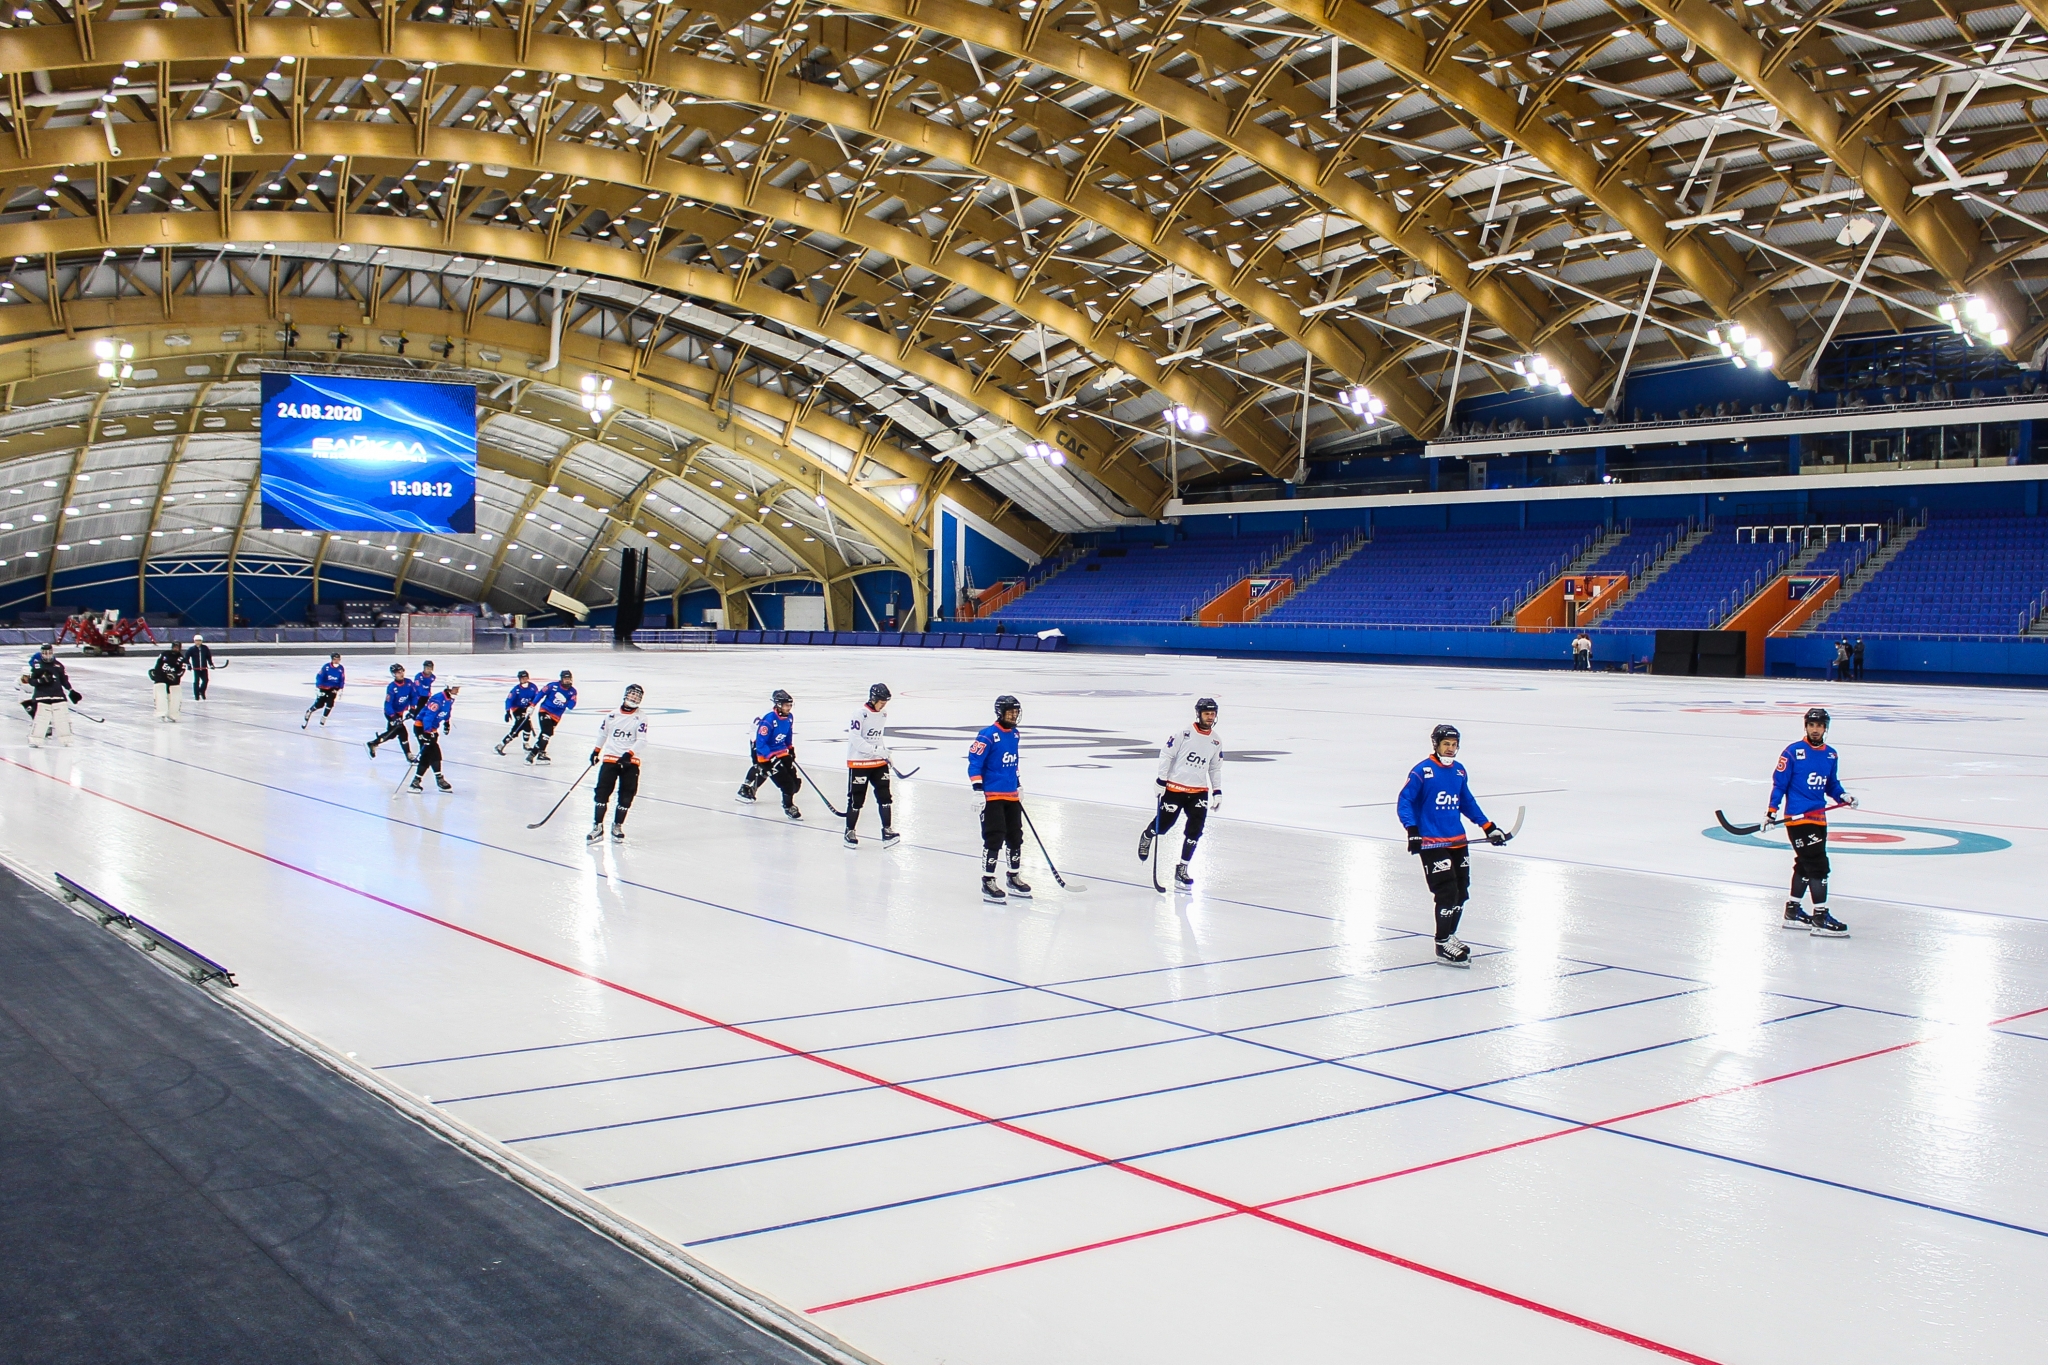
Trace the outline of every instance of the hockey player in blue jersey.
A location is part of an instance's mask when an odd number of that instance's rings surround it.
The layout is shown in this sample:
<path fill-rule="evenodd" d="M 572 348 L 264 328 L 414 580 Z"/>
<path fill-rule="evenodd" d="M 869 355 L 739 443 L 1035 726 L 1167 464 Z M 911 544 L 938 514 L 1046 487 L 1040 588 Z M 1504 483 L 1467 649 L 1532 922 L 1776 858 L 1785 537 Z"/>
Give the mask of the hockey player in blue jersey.
<path fill-rule="evenodd" d="M 542 691 L 537 703 L 540 712 L 539 731 L 534 744 L 527 752 L 526 761 L 530 763 L 552 763 L 547 751 L 548 743 L 564 715 L 576 706 L 577 693 L 571 671 L 564 669 L 557 680 L 548 684 Z"/>
<path fill-rule="evenodd" d="M 367 743 L 369 756 L 374 759 L 381 744 L 395 739 L 400 743 L 409 763 L 414 759 L 407 731 L 407 720 L 419 701 L 413 681 L 407 678 L 403 664 L 395 663 L 390 666 L 391 681 L 387 684 L 383 705 L 386 728 L 381 734 Z"/>
<path fill-rule="evenodd" d="M 531 711 L 541 694 L 541 689 L 532 682 L 528 670 L 518 670 L 516 683 L 507 694 L 504 705 L 505 719 L 511 726 L 494 750 L 502 755 L 512 740 L 535 734 Z"/>
<path fill-rule="evenodd" d="M 1839 753 L 1825 742 L 1830 720 L 1828 711 L 1815 706 L 1804 714 L 1805 739 L 1786 746 L 1777 761 L 1766 825 L 1778 822 L 1781 805 L 1795 860 L 1788 896 L 1781 921 L 1786 929 L 1807 929 L 1817 937 L 1847 937 L 1848 926 L 1833 916 L 1827 904 L 1830 865 L 1827 853 L 1827 811 L 1831 802 L 1854 807 L 1859 803 L 1844 790 L 1839 778 Z M 1802 910 L 1801 897 L 1811 894 L 1812 913 Z"/>
<path fill-rule="evenodd" d="M 458 684 L 451 681 L 439 692 L 423 700 L 417 707 L 412 718 L 413 729 L 419 742 L 419 754 L 409 790 L 416 793 L 422 791 L 422 779 L 429 770 L 433 772 L 439 789 L 445 792 L 454 790 L 443 773 L 440 739 L 448 714 L 460 689 Z"/>
<path fill-rule="evenodd" d="M 1467 771 L 1457 759 L 1461 736 L 1454 726 L 1439 724 L 1432 732 L 1432 755 L 1411 769 L 1397 801 L 1397 815 L 1406 831 L 1408 852 L 1421 855 L 1425 876 L 1435 902 L 1435 948 L 1438 962 L 1451 966 L 1470 967 L 1470 949 L 1456 937 L 1470 887 L 1465 821 L 1478 826 L 1492 845 L 1504 844 L 1512 836 L 1489 821 L 1470 792 Z"/>
<path fill-rule="evenodd" d="M 995 722 L 979 730 L 967 753 L 968 773 L 973 790 L 984 798 L 982 817 L 983 846 L 982 892 L 985 902 L 1003 905 L 1010 896 L 1031 899 L 1032 887 L 1020 877 L 1023 832 L 1019 762 L 1020 737 L 1017 728 L 1022 706 L 1015 696 L 1005 694 L 994 699 Z M 1008 846 L 1008 872 L 1005 884 L 998 885 L 995 875 L 1003 847 Z"/>
<path fill-rule="evenodd" d="M 345 671 L 341 662 L 342 656 L 338 651 L 330 655 L 329 662 L 321 667 L 316 674 L 315 685 L 317 692 L 315 701 L 307 710 L 302 721 L 302 730 L 306 728 L 314 711 L 322 711 L 322 725 L 326 725 L 332 713 L 340 692 L 345 685 Z"/>
<path fill-rule="evenodd" d="M 779 687 L 771 694 L 772 709 L 755 722 L 750 743 L 750 768 L 736 794 L 736 799 L 750 803 L 756 801 L 756 793 L 765 782 L 772 781 L 782 793 L 782 811 L 788 819 L 797 820 L 803 818 L 793 799 L 803 784 L 795 770 L 795 754 L 793 736 L 793 696 Z"/>

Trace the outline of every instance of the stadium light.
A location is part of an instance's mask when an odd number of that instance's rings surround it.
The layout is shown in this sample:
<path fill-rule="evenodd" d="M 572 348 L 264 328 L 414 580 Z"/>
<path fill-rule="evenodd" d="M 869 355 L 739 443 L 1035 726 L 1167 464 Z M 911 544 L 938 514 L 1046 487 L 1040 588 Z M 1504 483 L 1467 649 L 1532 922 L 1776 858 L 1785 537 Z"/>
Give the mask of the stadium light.
<path fill-rule="evenodd" d="M 1942 303 L 1938 311 L 1954 333 L 1965 336 L 1966 342 L 1980 340 L 2001 348 L 2010 343 L 2010 335 L 1987 300 L 1975 294 L 1964 294 Z"/>
<path fill-rule="evenodd" d="M 1385 409 L 1385 404 L 1362 385 L 1354 385 L 1339 394 L 1339 403 L 1369 424 L 1375 424 Z"/>
<path fill-rule="evenodd" d="M 1546 386 L 1552 387 L 1561 395 L 1570 396 L 1571 388 L 1561 372 L 1545 357 L 1539 354 L 1533 354 L 1518 359 L 1512 363 L 1515 372 L 1523 377 L 1529 389 L 1536 390 Z"/>
<path fill-rule="evenodd" d="M 136 350 L 133 345 L 117 338 L 108 338 L 97 341 L 94 345 L 94 353 L 98 360 L 98 376 L 109 381 L 113 387 L 119 387 L 133 376 L 132 359 Z"/>
<path fill-rule="evenodd" d="M 1705 338 L 1739 369 L 1753 367 L 1769 370 L 1775 359 L 1774 353 L 1765 348 L 1762 339 L 1748 332 L 1741 323 L 1731 324 L 1725 333 L 1719 328 L 1709 328 Z"/>
<path fill-rule="evenodd" d="M 1065 453 L 1057 448 L 1043 441 L 1035 441 L 1025 445 L 1023 453 L 1029 459 L 1040 460 L 1055 466 L 1063 465 L 1066 461 Z"/>
<path fill-rule="evenodd" d="M 589 415 L 594 418 L 609 410 L 612 405 L 611 393 L 613 382 L 610 378 L 601 379 L 594 375 L 585 375 L 581 381 L 582 404 Z"/>
<path fill-rule="evenodd" d="M 1208 422 L 1204 415 L 1182 404 L 1176 403 L 1164 411 L 1163 418 L 1167 425 L 1175 431 L 1192 436 L 1201 434 L 1208 429 Z"/>

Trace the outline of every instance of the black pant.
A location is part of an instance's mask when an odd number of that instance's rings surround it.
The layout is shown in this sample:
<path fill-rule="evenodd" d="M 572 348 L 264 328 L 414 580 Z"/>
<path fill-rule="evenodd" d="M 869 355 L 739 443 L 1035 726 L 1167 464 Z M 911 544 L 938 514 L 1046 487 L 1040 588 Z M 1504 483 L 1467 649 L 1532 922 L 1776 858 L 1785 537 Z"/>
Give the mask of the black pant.
<path fill-rule="evenodd" d="M 412 751 L 407 731 L 407 719 L 403 714 L 395 717 L 387 717 L 387 729 L 372 741 L 372 745 L 381 745 L 396 738 L 410 759 Z"/>
<path fill-rule="evenodd" d="M 318 690 L 315 702 L 308 708 L 307 715 L 309 716 L 315 711 L 324 709 L 330 716 L 338 698 L 339 689 L 329 689 L 323 688 Z"/>
<path fill-rule="evenodd" d="M 893 807 L 889 771 L 884 767 L 850 768 L 847 798 L 846 827 L 849 832 L 855 829 L 870 786 L 874 789 L 883 831 L 888 834 L 893 828 L 892 811 Z"/>
<path fill-rule="evenodd" d="M 1021 801 L 1014 799 L 988 798 L 985 802 L 982 817 L 984 849 L 983 865 L 985 874 L 994 874 L 1001 851 L 1006 844 L 1009 850 L 1009 866 L 1013 871 L 1021 866 L 1024 828 Z"/>
<path fill-rule="evenodd" d="M 194 699 L 205 699 L 210 675 L 210 669 L 202 668 L 193 669 L 191 674 Z"/>
<path fill-rule="evenodd" d="M 782 793 L 784 807 L 792 806 L 794 797 L 803 785 L 795 770 L 793 756 L 785 753 L 768 760 L 755 759 L 743 781 L 742 788 L 750 797 L 766 782 L 772 782 Z"/>
<path fill-rule="evenodd" d="M 1187 817 L 1180 860 L 1184 862 L 1191 860 L 1205 828 L 1208 809 L 1208 795 L 1207 791 L 1191 792 L 1162 791 L 1159 796 L 1154 823 L 1154 831 L 1161 836 L 1174 827 L 1184 811 Z"/>
<path fill-rule="evenodd" d="M 499 747 L 503 748 L 521 735 L 533 735 L 534 727 L 530 715 L 530 707 L 522 707 L 511 713 L 511 727 L 501 741 Z"/>
<path fill-rule="evenodd" d="M 442 759 L 438 732 L 414 726 L 420 747 L 415 772 L 415 783 L 430 770 L 439 775 L 441 771 Z"/>
<path fill-rule="evenodd" d="M 1830 873 L 1830 865 L 1826 847 L 1827 827 L 1822 823 L 1788 824 L 1788 832 L 1795 859 L 1790 888 L 1790 898 L 1795 902 L 1810 891 L 1814 905 L 1824 905 L 1827 899 L 1827 880 Z"/>
<path fill-rule="evenodd" d="M 1469 893 L 1470 877 L 1467 848 L 1462 845 L 1424 849 L 1420 854 L 1426 879 L 1435 901 L 1436 939 L 1440 942 L 1450 937 L 1457 929 Z"/>
<path fill-rule="evenodd" d="M 594 824 L 602 824 L 606 810 L 616 787 L 617 801 L 615 824 L 623 824 L 637 792 L 640 771 L 637 762 L 606 761 L 600 764 L 594 797 Z"/>
<path fill-rule="evenodd" d="M 550 739 L 558 726 L 561 717 L 543 713 L 539 722 L 539 732 L 532 749 L 533 756 L 537 757 L 545 753 Z"/>

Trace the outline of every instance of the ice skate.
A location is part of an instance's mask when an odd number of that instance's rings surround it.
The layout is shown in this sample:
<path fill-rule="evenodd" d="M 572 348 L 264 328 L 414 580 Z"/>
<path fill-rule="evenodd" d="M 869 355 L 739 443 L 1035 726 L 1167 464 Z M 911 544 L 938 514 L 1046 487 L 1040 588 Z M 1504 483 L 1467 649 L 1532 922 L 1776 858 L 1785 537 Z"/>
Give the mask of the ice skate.
<path fill-rule="evenodd" d="M 741 802 L 750 804 L 756 802 L 756 795 L 744 785 L 736 790 L 735 799 Z"/>
<path fill-rule="evenodd" d="M 992 874 L 983 876 L 981 883 L 982 896 L 985 902 L 998 905 L 1007 903 L 1007 896 Z"/>
<path fill-rule="evenodd" d="M 901 835 L 892 828 L 882 830 L 881 840 L 883 849 L 892 848 L 901 842 Z"/>
<path fill-rule="evenodd" d="M 416 773 L 408 785 L 408 791 L 415 793 L 420 793 L 423 791 L 422 780 Z"/>
<path fill-rule="evenodd" d="M 449 792 L 453 790 L 452 784 L 448 780 L 443 774 L 437 772 L 435 775 L 436 782 L 440 790 L 444 792 Z"/>
<path fill-rule="evenodd" d="M 1833 917 L 1830 911 L 1824 906 L 1816 906 L 1811 916 L 1811 935 L 1817 937 L 1840 938 L 1849 936 L 1849 929 L 1846 924 Z"/>
<path fill-rule="evenodd" d="M 1188 864 L 1184 861 L 1176 864 L 1173 876 L 1174 885 L 1178 890 L 1191 890 L 1195 883 L 1188 869 Z"/>
<path fill-rule="evenodd" d="M 1153 826 L 1147 826 L 1141 834 L 1138 846 L 1138 857 L 1141 862 L 1149 859 L 1157 831 Z"/>
<path fill-rule="evenodd" d="M 506 741 L 501 741 L 494 747 L 494 751 L 500 755 L 504 754 L 506 747 Z"/>
<path fill-rule="evenodd" d="M 601 842 L 605 835 L 604 825 L 601 818 L 592 828 L 586 837 L 586 843 L 593 844 Z"/>
<path fill-rule="evenodd" d="M 622 843 L 626 841 L 626 837 L 623 822 L 615 820 L 611 827 L 610 838 L 615 843 Z"/>
<path fill-rule="evenodd" d="M 1444 965 L 1468 969 L 1470 965 L 1470 949 L 1453 935 L 1436 942 L 1435 946 L 1437 961 Z"/>
<path fill-rule="evenodd" d="M 302 719 L 302 731 L 308 727 L 312 713 L 309 710 Z"/>
<path fill-rule="evenodd" d="M 1797 902 L 1788 900 L 1785 905 L 1783 913 L 1782 927 L 1793 930 L 1807 930 L 1813 924 L 1813 918 L 1801 908 Z"/>
<path fill-rule="evenodd" d="M 782 812 L 788 820 L 798 821 L 803 818 L 801 810 L 792 804 L 785 804 L 782 808 Z"/>
<path fill-rule="evenodd" d="M 1016 870 L 1011 870 L 1007 876 L 1005 886 L 1009 895 L 1026 899 L 1032 898 L 1032 888 L 1029 883 L 1023 880 Z"/>
<path fill-rule="evenodd" d="M 378 749 L 378 743 L 375 741 L 370 741 L 366 743 L 368 755 L 373 761 L 376 756 Z"/>
<path fill-rule="evenodd" d="M 850 851 L 856 849 L 859 843 L 858 835 L 850 828 L 844 832 L 842 843 L 844 847 Z"/>

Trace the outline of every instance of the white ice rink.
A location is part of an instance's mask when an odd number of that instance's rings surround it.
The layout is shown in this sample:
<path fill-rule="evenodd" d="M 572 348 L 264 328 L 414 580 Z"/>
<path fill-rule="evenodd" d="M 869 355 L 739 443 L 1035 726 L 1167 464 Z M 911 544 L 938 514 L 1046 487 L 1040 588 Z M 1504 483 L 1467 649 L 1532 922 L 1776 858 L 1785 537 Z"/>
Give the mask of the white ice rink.
<path fill-rule="evenodd" d="M 889 1365 L 1205 1365 L 1209 1362 L 2041 1362 L 2048 1329 L 2048 698 L 2039 692 L 1416 669 L 1182 658 L 813 648 L 442 659 L 466 684 L 448 751 L 454 794 L 393 795 L 401 758 L 365 756 L 386 660 L 355 654 L 335 724 L 299 731 L 317 658 L 237 658 L 175 728 L 151 720 L 144 658 L 71 663 L 91 713 L 71 750 L 31 750 L 17 721 L 0 741 L 0 854 L 39 878 L 60 870 L 233 968 L 247 997 Z M 899 848 L 849 851 L 814 792 L 801 825 L 734 801 L 748 722 L 778 685 L 797 695 L 799 758 L 844 805 L 840 729 L 873 680 L 891 684 L 898 763 L 924 771 L 898 789 Z M 1790 858 L 1782 842 L 1722 838 L 1712 812 L 1759 819 L 1775 757 L 1814 700 L 1829 706 L 1855 811 L 1835 823 L 1833 905 L 1854 936 L 1824 941 L 1778 927 Z M 1528 807 L 1520 840 L 1475 852 L 1466 973 L 1432 962 L 1429 897 L 1392 812 L 1396 790 L 1440 719 L 1459 725 L 1476 793 L 1503 824 Z M 1031 849 L 1032 903 L 984 906 L 962 752 L 999 691 L 1020 695 L 1027 808 L 1075 889 L 1062 894 Z M 1156 895 L 1135 855 L 1159 741 L 1202 693 L 1221 700 L 1228 787 L 1183 897 Z M 629 680 L 646 684 L 656 739 L 625 847 L 586 847 L 587 800 L 527 831 L 585 760 L 597 718 Z M 510 669 L 576 670 L 583 700 L 546 771 L 491 753 Z"/>

